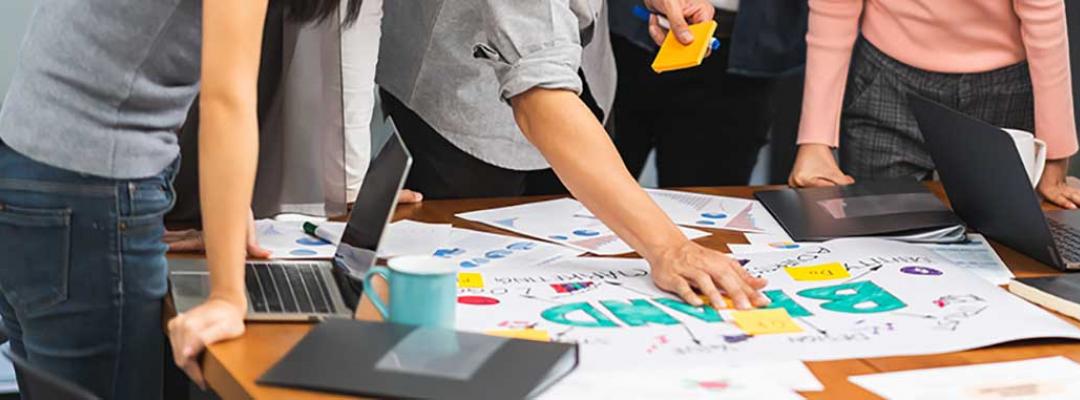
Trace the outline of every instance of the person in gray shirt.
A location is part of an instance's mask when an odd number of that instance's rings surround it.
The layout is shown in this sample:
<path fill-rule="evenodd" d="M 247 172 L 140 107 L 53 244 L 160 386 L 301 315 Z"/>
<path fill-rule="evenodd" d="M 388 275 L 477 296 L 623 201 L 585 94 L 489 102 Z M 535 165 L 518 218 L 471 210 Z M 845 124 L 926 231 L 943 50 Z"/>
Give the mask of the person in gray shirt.
<path fill-rule="evenodd" d="M 395 0 L 386 2 L 381 56 L 376 80 L 384 89 L 384 103 L 416 160 L 407 185 L 431 198 L 506 196 L 560 192 L 562 184 L 651 264 L 656 286 L 675 293 L 694 306 L 704 304 L 694 289 L 708 297 L 715 308 L 724 306 L 721 289 L 742 309 L 769 304 L 759 291 L 766 283 L 749 275 L 739 264 L 727 256 L 689 241 L 630 176 L 602 124 L 613 100 L 615 72 L 609 46 L 605 0 Z M 713 19 L 714 8 L 707 0 L 645 0 L 644 5 L 667 16 L 683 44 L 694 40 L 686 25 Z M 666 33 L 653 17 L 651 29 L 660 34 Z"/>
<path fill-rule="evenodd" d="M 264 21 L 269 1 L 135 0 L 39 0 L 21 48 L 13 81 L 0 110 L 0 253 L 0 314 L 14 354 L 105 399 L 161 399 L 165 337 L 162 333 L 162 302 L 167 290 L 163 216 L 172 206 L 178 151 L 176 134 L 196 96 L 201 91 L 200 156 L 203 210 L 213 294 L 206 303 L 168 322 L 175 361 L 198 385 L 205 385 L 197 358 L 206 345 L 243 334 L 246 305 L 243 265 L 252 234 L 249 218 L 257 150 L 256 85 Z M 341 0 L 278 0 L 294 20 L 311 21 L 338 15 Z M 360 2 L 350 0 L 348 10 L 354 17 Z"/>

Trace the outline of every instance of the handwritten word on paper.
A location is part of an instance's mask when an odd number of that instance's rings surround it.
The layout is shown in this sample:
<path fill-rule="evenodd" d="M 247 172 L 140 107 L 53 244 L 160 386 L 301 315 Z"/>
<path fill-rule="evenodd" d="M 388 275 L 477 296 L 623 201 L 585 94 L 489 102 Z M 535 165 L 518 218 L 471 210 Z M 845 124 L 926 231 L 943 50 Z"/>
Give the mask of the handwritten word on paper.
<path fill-rule="evenodd" d="M 488 335 L 528 340 L 547 342 L 551 341 L 550 333 L 546 330 L 540 329 L 508 329 L 504 330 L 489 330 L 484 333 Z"/>
<path fill-rule="evenodd" d="M 752 335 L 790 333 L 797 333 L 803 331 L 802 327 L 795 323 L 785 309 L 760 309 L 762 310 L 738 311 L 733 313 L 733 317 L 737 326 L 746 333 Z"/>
<path fill-rule="evenodd" d="M 796 281 L 823 281 L 849 278 L 850 275 L 846 268 L 840 263 L 830 263 L 818 265 L 799 267 L 786 267 L 784 271 Z"/>
<path fill-rule="evenodd" d="M 458 287 L 466 289 L 481 289 L 484 287 L 483 276 L 479 273 L 458 273 Z"/>

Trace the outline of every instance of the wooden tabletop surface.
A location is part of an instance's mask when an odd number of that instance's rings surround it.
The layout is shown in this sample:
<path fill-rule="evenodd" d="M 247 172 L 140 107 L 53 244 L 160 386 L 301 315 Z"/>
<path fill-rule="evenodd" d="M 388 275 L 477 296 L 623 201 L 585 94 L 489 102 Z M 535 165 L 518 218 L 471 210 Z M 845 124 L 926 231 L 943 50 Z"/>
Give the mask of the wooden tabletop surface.
<path fill-rule="evenodd" d="M 294 346 L 310 329 L 312 325 L 300 323 L 248 323 L 245 335 L 238 339 L 210 346 L 204 360 L 205 371 L 210 386 L 225 399 L 257 398 L 262 399 L 331 399 L 344 397 L 255 385 L 255 381 Z M 801 393 L 809 399 L 864 399 L 877 397 L 846 380 L 852 375 L 1025 359 L 1055 355 L 1061 355 L 1080 362 L 1080 343 L 1061 340 L 1028 340 L 968 351 L 926 356 L 911 356 L 814 362 L 806 363 L 825 386 L 825 391 Z M 511 205 L 540 200 L 545 198 L 476 199 L 449 201 L 426 201 L 421 204 L 399 207 L 394 220 L 409 219 L 425 222 L 452 223 L 456 227 L 506 234 L 510 233 L 452 217 L 456 213 Z M 1059 274 L 1054 269 L 995 243 L 994 248 L 1018 278 Z M 712 236 L 697 240 L 700 244 L 727 252 L 726 243 L 747 243 L 742 234 L 728 231 L 714 230 Z M 748 198 L 761 187 L 687 189 L 696 192 Z M 930 183 L 932 190 L 941 195 L 940 187 Z M 1065 318 L 1079 327 L 1079 322 Z"/>

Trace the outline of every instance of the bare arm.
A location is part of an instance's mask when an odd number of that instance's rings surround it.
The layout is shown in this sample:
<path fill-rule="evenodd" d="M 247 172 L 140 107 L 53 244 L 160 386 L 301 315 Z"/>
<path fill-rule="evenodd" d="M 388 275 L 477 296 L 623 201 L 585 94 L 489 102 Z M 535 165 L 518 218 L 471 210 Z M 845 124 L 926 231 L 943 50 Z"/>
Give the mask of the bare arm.
<path fill-rule="evenodd" d="M 176 361 L 199 385 L 205 387 L 197 357 L 208 344 L 242 335 L 246 302 L 243 265 L 246 254 L 249 215 L 258 153 L 258 128 L 256 110 L 257 82 L 263 29 L 268 0 L 215 0 L 204 3 L 201 97 L 200 154 L 200 180 L 202 209 L 211 282 L 211 295 L 206 303 L 170 321 L 169 329 Z"/>
<path fill-rule="evenodd" d="M 714 307 L 721 307 L 724 303 L 717 288 L 722 288 L 740 308 L 765 305 L 769 301 L 757 291 L 766 283 L 748 274 L 740 265 L 730 258 L 689 241 L 642 189 L 626 169 L 607 133 L 581 100 L 572 92 L 564 90 L 532 89 L 511 99 L 517 123 L 526 136 L 544 155 L 571 192 L 593 213 L 651 263 L 655 283 L 661 288 L 675 293 L 691 304 L 698 305 L 703 303 L 690 288 L 695 287 L 709 298 Z"/>

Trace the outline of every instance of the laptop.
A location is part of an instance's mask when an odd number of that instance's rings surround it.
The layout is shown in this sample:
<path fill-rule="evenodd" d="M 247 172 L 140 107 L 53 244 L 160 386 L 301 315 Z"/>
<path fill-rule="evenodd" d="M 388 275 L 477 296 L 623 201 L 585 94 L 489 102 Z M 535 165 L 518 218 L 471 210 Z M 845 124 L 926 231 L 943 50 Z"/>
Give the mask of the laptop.
<path fill-rule="evenodd" d="M 245 264 L 245 278 L 249 307 L 246 319 L 256 321 L 308 321 L 332 318 L 351 318 L 362 290 L 360 283 L 363 276 L 376 262 L 378 245 L 396 207 L 398 194 L 405 182 L 412 160 L 393 123 L 389 121 L 392 133 L 389 140 L 372 162 L 363 182 L 335 255 L 331 261 L 288 261 L 280 260 L 250 261 Z M 209 295 L 210 285 L 206 259 L 169 260 L 171 293 L 178 312 L 184 312 L 202 303 Z"/>
<path fill-rule="evenodd" d="M 928 99 L 915 95 L 909 95 L 908 99 L 945 190 L 955 211 L 970 227 L 999 242 L 1036 260 L 1063 270 L 1080 270 L 1080 211 L 1052 211 L 1044 212 L 1011 137 L 1003 130 Z"/>

